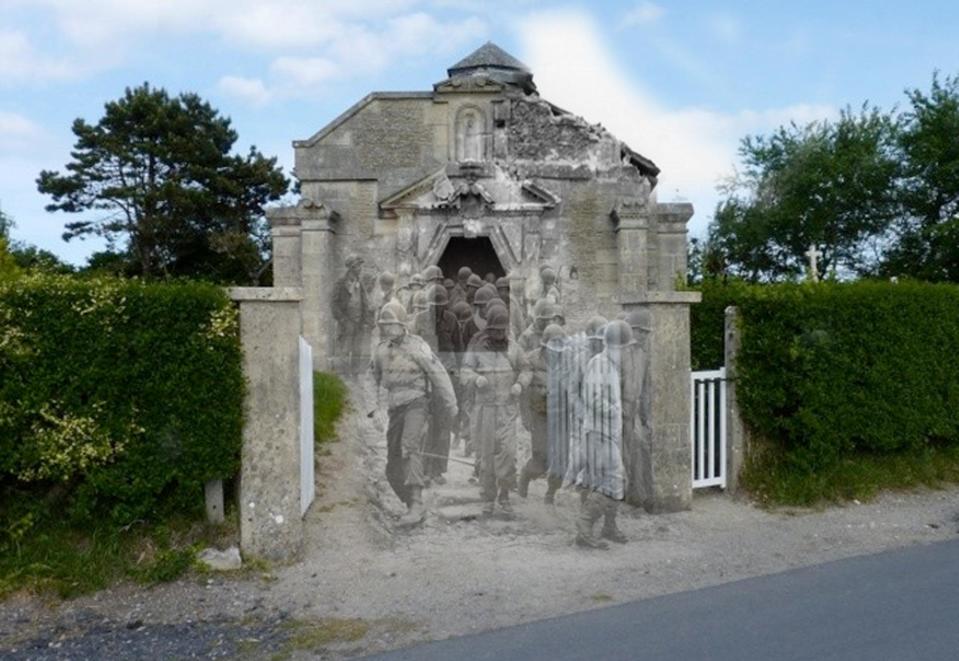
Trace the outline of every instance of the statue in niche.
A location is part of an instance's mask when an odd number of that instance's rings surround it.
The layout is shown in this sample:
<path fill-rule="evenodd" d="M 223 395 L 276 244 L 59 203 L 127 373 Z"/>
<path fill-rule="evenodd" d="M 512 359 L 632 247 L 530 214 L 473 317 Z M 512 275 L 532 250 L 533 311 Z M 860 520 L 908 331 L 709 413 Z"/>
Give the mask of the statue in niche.
<path fill-rule="evenodd" d="M 484 160 L 484 119 L 480 111 L 473 109 L 468 109 L 460 115 L 457 131 L 457 160 L 461 162 L 475 162 Z"/>

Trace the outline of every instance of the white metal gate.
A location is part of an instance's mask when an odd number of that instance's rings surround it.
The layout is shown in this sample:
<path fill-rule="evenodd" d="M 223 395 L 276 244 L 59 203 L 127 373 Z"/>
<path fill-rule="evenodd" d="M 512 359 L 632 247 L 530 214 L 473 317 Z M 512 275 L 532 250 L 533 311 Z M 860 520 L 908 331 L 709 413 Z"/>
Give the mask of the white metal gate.
<path fill-rule="evenodd" d="M 726 455 L 727 433 L 726 408 L 726 371 L 724 367 L 714 371 L 697 371 L 691 373 L 691 398 L 690 431 L 692 450 L 692 471 L 693 489 L 714 486 L 726 487 Z"/>
<path fill-rule="evenodd" d="M 300 404 L 300 480 L 301 514 L 305 513 L 315 497 L 314 454 L 313 364 L 311 347 L 301 335 L 299 339 L 299 364 Z"/>

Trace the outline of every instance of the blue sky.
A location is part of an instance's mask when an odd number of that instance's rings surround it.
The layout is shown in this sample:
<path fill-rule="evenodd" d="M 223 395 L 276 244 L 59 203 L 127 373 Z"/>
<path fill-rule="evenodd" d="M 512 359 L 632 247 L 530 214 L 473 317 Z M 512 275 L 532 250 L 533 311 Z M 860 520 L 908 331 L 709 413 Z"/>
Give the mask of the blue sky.
<path fill-rule="evenodd" d="M 367 0 L 295 2 L 286 0 L 0 0 L 0 207 L 15 219 L 14 238 L 52 251 L 77 264 L 103 244 L 95 240 L 64 242 L 59 238 L 70 215 L 43 211 L 48 200 L 36 192 L 35 179 L 41 169 L 63 169 L 74 139 L 69 127 L 76 116 L 97 122 L 105 102 L 121 96 L 123 89 L 146 81 L 172 92 L 195 91 L 234 121 L 240 151 L 252 143 L 290 170 L 293 140 L 308 137 L 371 90 L 427 90 L 446 75 L 444 69 L 489 39 L 529 64 L 542 96 L 607 128 L 662 167 L 659 200 L 691 200 L 697 209 L 690 230 L 701 236 L 717 201 L 716 185 L 733 172 L 739 138 L 749 133 L 765 133 L 788 121 L 806 122 L 836 115 L 841 107 L 870 102 L 887 108 L 903 102 L 904 88 L 928 88 L 933 70 L 959 74 L 959 3 L 942 1 L 890 2 L 623 2 L 561 3 L 532 1 L 414 0 Z"/>

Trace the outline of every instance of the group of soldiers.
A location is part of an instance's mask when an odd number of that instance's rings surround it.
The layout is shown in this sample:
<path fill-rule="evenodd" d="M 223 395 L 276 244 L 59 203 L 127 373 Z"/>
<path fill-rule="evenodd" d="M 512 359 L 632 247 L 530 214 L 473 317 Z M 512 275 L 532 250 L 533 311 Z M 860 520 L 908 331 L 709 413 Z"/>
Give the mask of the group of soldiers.
<path fill-rule="evenodd" d="M 475 275 L 467 266 L 458 270 L 456 280 L 446 279 L 438 266 L 431 266 L 398 289 L 391 273 L 380 274 L 377 291 L 370 294 L 376 314 L 370 367 L 376 386 L 378 404 L 388 410 L 386 477 L 394 492 L 408 506 L 400 525 L 416 525 L 424 520 L 423 489 L 445 482 L 451 446 L 462 444 L 463 456 L 475 456 L 473 479 L 479 484 L 484 514 L 512 517 L 511 491 L 526 499 L 531 481 L 546 478 L 545 502 L 553 504 L 556 493 L 565 483 L 579 489 L 581 505 L 575 543 L 588 548 L 607 548 L 606 540 L 625 544 L 626 538 L 616 525 L 618 502 L 624 499 L 627 481 L 639 478 L 630 444 L 648 435 L 646 337 L 649 331 L 649 317 L 640 311 L 613 322 L 598 316 L 590 319 L 584 332 L 572 333 L 567 327 L 555 274 L 547 267 L 540 272 L 543 289 L 529 310 L 510 290 L 509 279 Z M 518 424 L 530 431 L 531 455 L 516 477 Z M 598 537 L 594 531 L 600 518 L 604 522 Z"/>

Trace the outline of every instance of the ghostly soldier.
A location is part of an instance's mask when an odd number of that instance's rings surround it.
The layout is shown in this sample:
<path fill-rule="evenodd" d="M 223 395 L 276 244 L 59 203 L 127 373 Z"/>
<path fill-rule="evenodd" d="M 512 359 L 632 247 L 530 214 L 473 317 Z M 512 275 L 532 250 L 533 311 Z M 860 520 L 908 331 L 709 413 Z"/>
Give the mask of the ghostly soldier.
<path fill-rule="evenodd" d="M 544 330 L 539 348 L 527 353 L 524 370 L 520 377 L 520 382 L 524 389 L 525 400 L 528 411 L 528 426 L 531 436 L 531 456 L 521 471 L 518 486 L 518 492 L 521 497 L 527 498 L 529 481 L 546 476 L 548 464 L 548 428 L 547 401 L 549 352 L 555 345 L 561 345 L 565 337 L 565 332 L 559 326 L 551 324 Z M 546 504 L 553 504 L 556 491 L 562 486 L 562 475 L 548 475 L 547 480 L 547 491 L 544 499 Z"/>
<path fill-rule="evenodd" d="M 422 316 L 432 327 L 429 344 L 441 363 L 450 375 L 456 374 L 457 368 L 456 355 L 454 349 L 454 336 L 457 332 L 458 326 L 455 316 L 447 309 L 448 296 L 444 287 L 434 282 L 426 291 L 427 302 L 430 307 L 428 311 L 417 316 L 418 320 Z M 450 440 L 454 419 L 446 416 L 439 401 L 434 398 L 430 406 L 431 424 L 425 451 L 430 455 L 425 458 L 424 467 L 427 478 L 438 484 L 444 484 L 446 481 L 443 475 L 447 470 Z"/>
<path fill-rule="evenodd" d="M 405 287 L 401 289 L 399 299 L 406 309 L 407 314 L 414 314 L 414 299 L 417 293 L 423 291 L 424 287 L 424 280 L 422 275 L 417 273 L 412 275 L 409 283 Z"/>
<path fill-rule="evenodd" d="M 625 498 L 626 477 L 623 459 L 623 354 L 632 341 L 632 330 L 625 321 L 615 320 L 607 325 L 604 332 L 605 349 L 589 361 L 583 378 L 582 393 L 584 418 L 581 432 L 583 441 L 570 456 L 570 470 L 575 476 L 575 483 L 581 490 L 581 511 L 577 521 L 576 544 L 584 547 L 606 549 L 607 544 L 593 536 L 594 523 L 600 518 L 605 518 L 601 537 L 619 543 L 626 543 L 626 538 L 616 525 L 618 503 Z"/>
<path fill-rule="evenodd" d="M 557 276 L 552 267 L 547 266 L 543 266 L 540 272 L 540 276 L 542 283 L 542 297 L 546 298 L 552 302 L 557 303 L 561 302 L 560 293 L 557 282 Z"/>
<path fill-rule="evenodd" d="M 467 300 L 467 284 L 472 272 L 468 266 L 462 266 L 457 273 L 457 281 L 450 293 L 450 304 L 454 305 L 461 301 L 472 302 Z"/>
<path fill-rule="evenodd" d="M 512 293 L 509 278 L 504 277 L 497 279 L 496 286 L 500 298 L 507 304 L 510 315 L 510 320 L 511 334 L 514 339 L 518 339 L 526 327 L 526 323 L 522 305 Z"/>
<path fill-rule="evenodd" d="M 532 316 L 532 321 L 519 337 L 518 341 L 522 350 L 527 352 L 535 350 L 540 346 L 541 336 L 546 327 L 550 322 L 552 317 L 551 313 L 550 304 L 546 299 L 539 299 L 533 307 Z"/>
<path fill-rule="evenodd" d="M 422 502 L 422 490 L 425 484 L 422 451 L 428 432 L 431 401 L 439 402 L 434 410 L 449 420 L 457 415 L 456 400 L 448 374 L 436 356 L 423 339 L 408 333 L 405 324 L 405 312 L 400 305 L 389 303 L 379 312 L 378 323 L 383 340 L 377 348 L 371 365 L 379 403 L 387 405 L 388 415 L 386 477 L 397 496 L 408 506 L 408 512 L 399 520 L 402 525 L 415 525 L 421 522 L 425 515 Z"/>
<path fill-rule="evenodd" d="M 466 285 L 466 299 L 468 303 L 473 304 L 474 297 L 477 291 L 484 285 L 484 280 L 474 273 L 468 277 Z"/>
<path fill-rule="evenodd" d="M 457 327 L 454 337 L 454 346 L 457 353 L 457 368 L 456 377 L 453 381 L 459 407 L 459 415 L 454 426 L 454 432 L 457 444 L 462 439 L 464 456 L 469 456 L 473 453 L 469 433 L 469 416 L 471 405 L 469 400 L 471 393 L 463 384 L 459 376 L 459 369 L 462 364 L 463 356 L 476 332 L 470 323 L 472 319 L 472 308 L 465 298 L 452 305 L 452 312 L 456 319 Z"/>
<path fill-rule="evenodd" d="M 334 285 L 333 300 L 333 312 L 338 324 L 337 347 L 339 352 L 347 356 L 349 367 L 352 371 L 363 363 L 364 346 L 369 340 L 368 333 L 373 321 L 373 310 L 368 299 L 368 293 L 361 279 L 363 259 L 355 255 L 351 255 L 345 260 L 346 272 Z"/>
<path fill-rule="evenodd" d="M 461 377 L 464 385 L 472 390 L 473 406 L 470 416 L 471 426 L 470 436 L 478 457 L 479 476 L 484 515 L 491 515 L 494 511 L 494 504 L 497 500 L 502 512 L 508 516 L 513 512 L 508 493 L 515 483 L 517 400 L 522 388 L 517 379 L 523 368 L 523 359 L 518 348 L 507 340 L 509 320 L 504 308 L 495 308 L 485 330 L 475 336 L 462 362 Z"/>
<path fill-rule="evenodd" d="M 639 495 L 641 501 L 645 506 L 652 498 L 651 443 L 650 411 L 651 399 L 648 342 L 651 325 L 649 310 L 635 309 L 626 314 L 626 321 L 631 327 L 634 340 L 624 355 L 623 399 L 624 403 L 624 457 L 628 483 L 632 492 Z"/>

